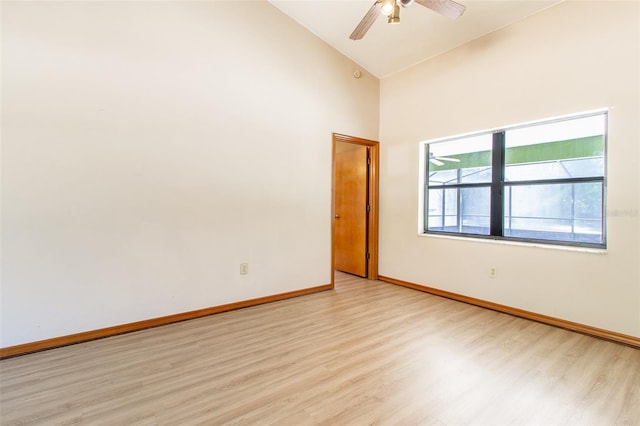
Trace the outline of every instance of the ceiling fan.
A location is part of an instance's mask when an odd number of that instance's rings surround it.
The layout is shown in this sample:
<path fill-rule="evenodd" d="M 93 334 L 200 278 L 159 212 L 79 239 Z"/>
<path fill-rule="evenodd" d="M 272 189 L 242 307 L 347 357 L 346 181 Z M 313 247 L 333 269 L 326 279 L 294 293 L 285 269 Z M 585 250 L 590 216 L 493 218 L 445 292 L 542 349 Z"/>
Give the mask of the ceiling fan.
<path fill-rule="evenodd" d="M 435 155 L 431 152 L 429 152 L 429 161 L 437 166 L 442 166 L 445 164 L 444 161 L 455 162 L 460 162 L 460 160 L 456 158 L 446 157 L 437 156 Z"/>
<path fill-rule="evenodd" d="M 400 6 L 405 7 L 409 7 L 415 2 L 436 12 L 450 19 L 456 19 L 464 13 L 466 7 L 452 0 L 376 0 L 369 10 L 362 19 L 350 36 L 350 39 L 355 40 L 362 39 L 380 13 L 388 17 L 388 23 L 394 24 L 400 22 Z"/>

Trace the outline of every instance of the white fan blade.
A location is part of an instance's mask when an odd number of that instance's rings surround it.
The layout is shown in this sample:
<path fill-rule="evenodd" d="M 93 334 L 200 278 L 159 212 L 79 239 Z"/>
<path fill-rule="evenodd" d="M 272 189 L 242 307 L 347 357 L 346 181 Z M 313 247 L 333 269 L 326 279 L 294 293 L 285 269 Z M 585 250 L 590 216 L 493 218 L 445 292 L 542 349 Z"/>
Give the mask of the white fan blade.
<path fill-rule="evenodd" d="M 438 166 L 441 166 L 445 164 L 443 162 L 438 160 L 434 158 L 431 158 L 429 161 Z"/>
<path fill-rule="evenodd" d="M 444 157 L 437 157 L 437 159 L 447 161 L 456 162 L 460 162 L 460 160 L 456 158 Z"/>

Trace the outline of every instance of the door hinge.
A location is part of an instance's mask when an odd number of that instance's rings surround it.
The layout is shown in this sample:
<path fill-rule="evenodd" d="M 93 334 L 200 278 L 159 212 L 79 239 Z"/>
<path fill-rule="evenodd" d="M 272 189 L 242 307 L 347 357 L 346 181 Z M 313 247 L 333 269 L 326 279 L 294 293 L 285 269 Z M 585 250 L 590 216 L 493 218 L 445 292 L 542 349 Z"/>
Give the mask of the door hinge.
<path fill-rule="evenodd" d="M 370 205 L 367 205 L 366 208 L 366 212 L 369 213 L 370 211 Z"/>
<path fill-rule="evenodd" d="M 371 164 L 371 160 L 370 157 L 367 157 L 367 165 L 370 165 Z"/>
<path fill-rule="evenodd" d="M 366 253 L 366 259 L 369 260 L 370 258 L 370 253 Z"/>

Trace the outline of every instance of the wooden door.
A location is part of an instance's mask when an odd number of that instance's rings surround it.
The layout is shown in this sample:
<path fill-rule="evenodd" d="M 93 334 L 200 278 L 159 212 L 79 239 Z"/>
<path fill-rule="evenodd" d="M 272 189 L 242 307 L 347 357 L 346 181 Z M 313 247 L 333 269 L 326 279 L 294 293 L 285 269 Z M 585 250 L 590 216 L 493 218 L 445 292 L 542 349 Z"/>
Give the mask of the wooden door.
<path fill-rule="evenodd" d="M 334 227 L 334 240 L 335 250 L 334 255 L 335 269 L 363 277 L 367 276 L 367 242 L 368 216 L 367 212 L 368 196 L 368 150 L 366 146 L 350 144 L 346 149 L 335 153 L 335 204 Z"/>

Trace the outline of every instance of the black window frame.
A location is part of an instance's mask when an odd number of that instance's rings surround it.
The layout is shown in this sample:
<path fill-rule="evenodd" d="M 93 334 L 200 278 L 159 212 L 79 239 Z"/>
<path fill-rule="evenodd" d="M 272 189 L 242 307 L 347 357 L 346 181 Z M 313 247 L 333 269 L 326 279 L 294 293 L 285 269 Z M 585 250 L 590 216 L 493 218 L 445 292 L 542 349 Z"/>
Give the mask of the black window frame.
<path fill-rule="evenodd" d="M 442 235 L 478 239 L 487 239 L 561 246 L 566 246 L 603 249 L 607 249 L 606 214 L 607 168 L 608 118 L 608 111 L 604 110 L 557 119 L 543 120 L 518 126 L 508 127 L 476 134 L 492 134 L 491 171 L 491 181 L 484 183 L 450 183 L 439 185 L 429 185 L 430 178 L 429 173 L 430 143 L 451 141 L 462 138 L 456 137 L 425 143 L 424 182 L 423 191 L 423 226 L 422 233 L 426 235 Z M 506 167 L 506 134 L 508 130 L 582 118 L 599 115 L 604 115 L 603 155 L 604 165 L 602 176 L 561 178 L 509 181 L 505 181 Z M 602 214 L 602 223 L 601 227 L 602 243 L 594 243 L 579 241 L 544 239 L 504 235 L 504 220 L 505 190 L 510 187 L 538 185 L 571 184 L 578 183 L 599 183 L 602 188 L 601 210 Z M 469 188 L 490 188 L 490 203 L 489 234 L 483 234 L 445 231 L 429 229 L 429 189 L 439 189 L 445 191 L 454 189 L 458 191 Z"/>

